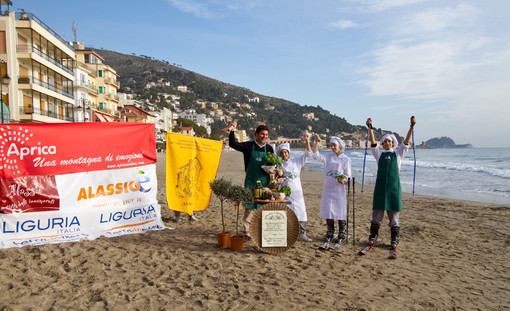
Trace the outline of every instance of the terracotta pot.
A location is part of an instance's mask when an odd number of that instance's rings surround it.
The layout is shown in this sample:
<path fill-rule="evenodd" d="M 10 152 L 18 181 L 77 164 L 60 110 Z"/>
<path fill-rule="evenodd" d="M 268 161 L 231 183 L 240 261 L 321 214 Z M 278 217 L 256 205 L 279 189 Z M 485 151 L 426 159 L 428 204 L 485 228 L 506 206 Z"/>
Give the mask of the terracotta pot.
<path fill-rule="evenodd" d="M 218 247 L 229 247 L 230 243 L 230 232 L 218 232 L 217 235 L 218 243 Z"/>
<path fill-rule="evenodd" d="M 242 251 L 245 238 L 244 236 L 231 236 L 230 239 L 230 249 L 233 251 Z"/>

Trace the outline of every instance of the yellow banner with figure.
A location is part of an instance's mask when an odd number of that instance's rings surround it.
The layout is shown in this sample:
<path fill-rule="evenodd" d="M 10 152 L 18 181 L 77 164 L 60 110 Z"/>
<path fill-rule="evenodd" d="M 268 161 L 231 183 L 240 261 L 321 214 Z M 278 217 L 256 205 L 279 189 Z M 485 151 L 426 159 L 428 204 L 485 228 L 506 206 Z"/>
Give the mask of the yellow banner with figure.
<path fill-rule="evenodd" d="M 212 191 L 208 182 L 215 180 L 220 160 L 223 143 L 218 141 L 173 133 L 167 133 L 166 154 L 166 193 L 168 206 L 171 210 L 184 212 L 191 216 L 193 211 L 200 211 L 206 209 L 210 202 Z"/>

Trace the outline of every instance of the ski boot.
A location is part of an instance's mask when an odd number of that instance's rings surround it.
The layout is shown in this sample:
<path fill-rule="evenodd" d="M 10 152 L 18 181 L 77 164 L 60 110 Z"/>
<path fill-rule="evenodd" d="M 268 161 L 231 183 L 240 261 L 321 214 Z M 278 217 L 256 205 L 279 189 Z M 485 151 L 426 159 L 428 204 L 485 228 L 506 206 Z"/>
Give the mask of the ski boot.
<path fill-rule="evenodd" d="M 397 254 L 396 249 L 398 245 L 399 239 L 399 227 L 392 227 L 391 230 L 391 243 L 390 250 L 389 259 L 395 259 L 397 258 Z"/>
<path fill-rule="evenodd" d="M 377 224 L 371 223 L 370 232 L 369 238 L 368 239 L 369 245 L 374 245 L 377 241 L 378 237 L 378 233 L 380 226 L 380 224 Z"/>
<path fill-rule="evenodd" d="M 337 243 L 331 248 L 334 250 L 338 249 L 342 243 L 342 242 L 346 240 L 347 236 L 347 224 L 345 220 L 338 220 L 339 230 L 338 236 L 338 240 Z"/>
<path fill-rule="evenodd" d="M 327 250 L 333 238 L 334 234 L 334 220 L 332 219 L 326 219 L 327 223 L 327 228 L 326 241 L 323 245 L 318 248 L 321 250 Z"/>

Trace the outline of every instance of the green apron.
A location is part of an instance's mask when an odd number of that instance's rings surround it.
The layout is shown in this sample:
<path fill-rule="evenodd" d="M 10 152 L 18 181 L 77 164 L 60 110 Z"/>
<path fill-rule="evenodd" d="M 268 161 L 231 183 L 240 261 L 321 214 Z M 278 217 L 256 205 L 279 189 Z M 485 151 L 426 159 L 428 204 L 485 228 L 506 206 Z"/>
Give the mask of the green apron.
<path fill-rule="evenodd" d="M 246 171 L 246 175 L 245 179 L 244 186 L 250 188 L 254 188 L 257 180 L 260 180 L 262 187 L 266 187 L 268 184 L 270 179 L 268 174 L 265 173 L 261 166 L 266 164 L 266 146 L 264 146 L 264 151 L 255 151 L 255 143 L 252 148 L 252 152 L 248 164 Z M 258 208 L 261 204 L 247 204 L 246 207 L 248 209 L 253 209 Z"/>
<path fill-rule="evenodd" d="M 398 160 L 395 152 L 385 152 L 381 154 L 378 163 L 378 169 L 376 183 L 374 191 L 373 204 L 373 210 L 385 210 L 401 212 L 402 210 L 402 205 L 401 186 L 399 176 Z"/>

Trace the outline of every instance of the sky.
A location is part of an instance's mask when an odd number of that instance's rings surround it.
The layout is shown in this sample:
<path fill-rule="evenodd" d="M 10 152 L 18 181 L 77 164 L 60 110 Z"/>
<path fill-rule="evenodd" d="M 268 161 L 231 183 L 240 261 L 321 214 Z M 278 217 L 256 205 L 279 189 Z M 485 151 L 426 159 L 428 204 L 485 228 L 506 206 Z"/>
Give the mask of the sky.
<path fill-rule="evenodd" d="M 188 70 L 268 96 L 286 99 L 301 105 L 319 106 L 355 125 L 364 125 L 367 118 L 372 118 L 375 127 L 391 130 L 405 136 L 409 128 L 409 116 L 416 115 L 415 140 L 417 144 L 435 137 L 449 136 L 458 144 L 470 143 L 476 147 L 510 147 L 510 139 L 506 133 L 510 108 L 510 1 L 506 0 L 273 0 L 96 0 L 80 1 L 58 0 L 12 0 L 11 10 L 23 9 L 33 14 L 68 41 L 75 41 L 71 23 L 76 22 L 77 40 L 97 49 L 105 49 L 127 54 L 145 55 L 177 64 Z"/>

